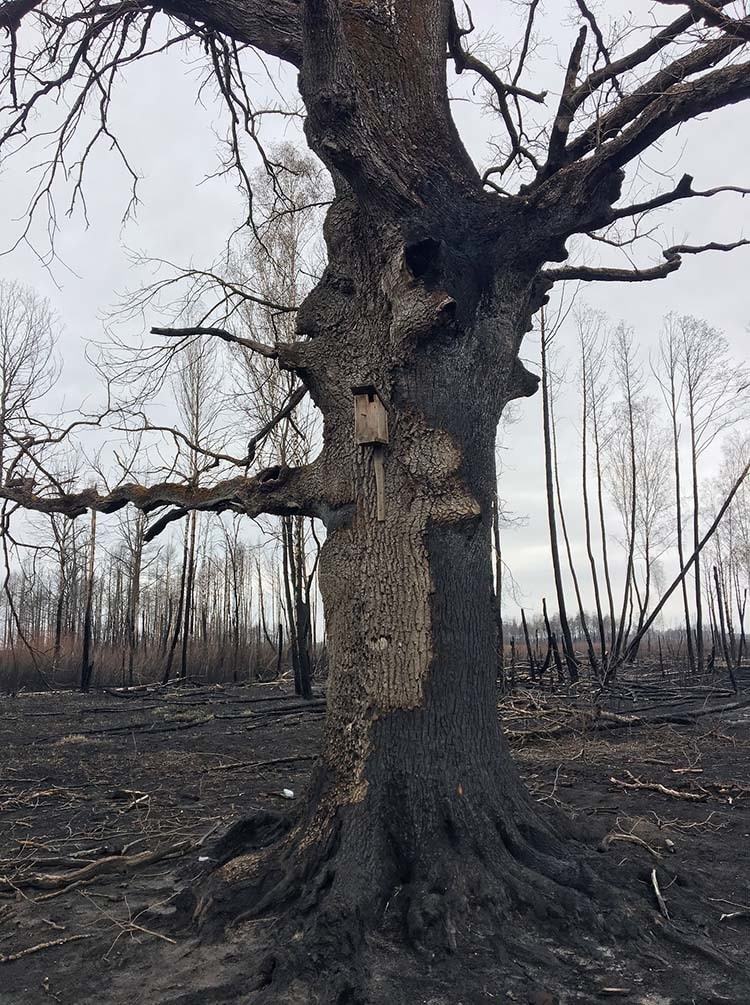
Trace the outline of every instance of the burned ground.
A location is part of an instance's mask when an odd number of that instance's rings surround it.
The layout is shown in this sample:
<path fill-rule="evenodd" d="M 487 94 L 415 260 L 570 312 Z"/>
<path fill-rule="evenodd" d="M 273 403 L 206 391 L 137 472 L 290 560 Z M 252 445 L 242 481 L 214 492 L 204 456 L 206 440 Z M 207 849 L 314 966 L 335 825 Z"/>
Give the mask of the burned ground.
<path fill-rule="evenodd" d="M 301 702 L 285 683 L 254 686 L 163 688 L 96 694 L 58 693 L 4 697 L 0 725 L 0 996 L 2 1005 L 156 1002 L 253 1002 L 252 989 L 242 983 L 242 972 L 273 936 L 272 917 L 236 925 L 221 942 L 206 946 L 172 920 L 177 890 L 198 881 L 210 863 L 216 839 L 236 819 L 258 810 L 282 811 L 299 804 L 321 737 L 323 701 Z M 385 938 L 369 946 L 373 1002 L 467 1005 L 483 1002 L 639 1002 L 654 1005 L 750 1001 L 750 976 L 744 971 L 750 922 L 750 710 L 717 683 L 676 689 L 672 680 L 653 676 L 635 683 L 622 682 L 603 704 L 604 714 L 592 718 L 588 698 L 522 689 L 500 706 L 521 771 L 537 799 L 574 813 L 587 824 L 614 880 L 644 901 L 646 922 L 637 953 L 606 946 L 594 961 L 583 952 L 574 964 L 575 980 L 555 981 L 554 945 L 539 945 L 547 967 L 498 967 L 488 946 L 470 958 L 436 961 L 415 954 L 407 967 Z"/>

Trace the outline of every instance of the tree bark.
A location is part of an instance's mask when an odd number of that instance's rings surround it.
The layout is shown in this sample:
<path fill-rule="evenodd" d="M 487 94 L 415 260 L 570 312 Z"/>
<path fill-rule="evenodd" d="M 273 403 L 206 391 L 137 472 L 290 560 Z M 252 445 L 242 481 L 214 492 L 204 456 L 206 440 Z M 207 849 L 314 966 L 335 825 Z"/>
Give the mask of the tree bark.
<path fill-rule="evenodd" d="M 552 462 L 557 506 L 569 570 L 575 593 L 578 609 L 581 628 L 586 641 L 590 667 L 595 676 L 600 676 L 600 670 L 587 620 L 572 551 L 563 504 L 559 475 L 558 455 L 554 406 L 554 395 L 548 389 L 550 423 L 552 435 Z"/>
<path fill-rule="evenodd" d="M 81 690 L 85 692 L 89 691 L 93 670 L 93 665 L 91 657 L 93 598 L 96 542 L 96 512 L 92 511 L 91 518 L 87 570 L 82 649 L 80 675 L 80 682 Z"/>
<path fill-rule="evenodd" d="M 290 826 L 264 819 L 237 826 L 219 845 L 220 864 L 200 888 L 194 916 L 208 926 L 237 915 L 284 914 L 291 974 L 327 963 L 325 1002 L 361 1002 L 355 967 L 329 965 L 356 954 L 366 933 L 395 922 L 414 944 L 453 950 L 468 929 L 512 955 L 516 943 L 537 950 L 538 928 L 506 921 L 520 913 L 573 929 L 573 937 L 606 925 L 607 889 L 522 785 L 498 725 L 496 702 L 496 623 L 491 559 L 496 427 L 505 404 L 537 388 L 517 358 L 522 339 L 554 280 L 623 277 L 623 270 L 543 269 L 567 258 L 566 239 L 612 223 L 623 184 L 623 168 L 681 122 L 750 95 L 746 63 L 713 68 L 736 48 L 734 39 L 698 44 L 673 66 L 664 66 L 596 119 L 570 125 L 586 97 L 617 77 L 608 60 L 578 83 L 584 52 L 585 30 L 573 50 L 544 165 L 514 195 L 487 191 L 452 122 L 446 76 L 446 44 L 458 72 L 478 67 L 502 109 L 517 92 L 465 50 L 450 0 L 210 0 L 173 0 L 158 7 L 183 23 L 217 59 L 216 74 L 235 119 L 248 116 L 244 83 L 237 78 L 237 49 L 255 45 L 298 66 L 308 144 L 329 169 L 336 191 L 324 228 L 329 258 L 321 280 L 296 313 L 297 341 L 259 348 L 299 377 L 323 415 L 323 447 L 316 461 L 292 471 L 283 465 L 213 484 L 120 485 L 103 496 L 93 489 L 57 497 L 1 486 L 0 495 L 45 512 L 113 511 L 131 502 L 144 510 L 174 506 L 151 526 L 159 529 L 187 509 L 319 517 L 328 531 L 320 556 L 320 587 L 326 611 L 329 664 L 328 705 L 322 753 L 303 810 Z M 43 10 L 42 44 L 54 44 L 53 75 L 59 61 L 85 65 L 97 83 L 118 18 L 136 18 L 142 5 L 92 5 L 64 14 L 58 41 L 55 16 Z M 359 445 L 353 429 L 353 387 L 374 387 L 388 414 L 390 437 Z M 37 2 L 4 4 L 0 23 L 15 36 L 16 21 Z M 624 278 L 663 276 L 677 268 L 683 246 L 667 249 L 666 264 Z M 290 1001 L 277 984 L 288 973 L 278 953 L 268 1002 Z M 384 462 L 383 507 L 377 507 L 373 445 Z M 88 58 L 96 37 L 86 19 L 107 39 L 98 65 Z M 506 115 L 513 160 L 523 157 L 512 115 Z M 640 47 L 625 68 L 638 68 L 661 48 Z M 58 95 L 64 78 L 41 78 L 40 90 Z M 575 665 L 563 603 L 559 605 L 568 658 Z M 66 26 L 81 23 L 80 44 L 67 45 Z M 26 57 L 27 76 L 42 73 L 42 57 Z M 22 108 L 11 141 L 23 132 L 29 112 Z M 184 614 L 186 643 L 192 613 L 188 588 Z"/>
<path fill-rule="evenodd" d="M 669 382 L 669 391 L 668 406 L 670 411 L 674 467 L 676 536 L 679 564 L 681 569 L 685 563 L 683 538 L 681 472 L 678 418 L 677 365 L 676 354 L 677 350 L 674 336 L 670 330 L 666 337 L 666 359 Z M 695 673 L 695 661 L 687 586 L 687 580 L 683 578 L 681 587 L 684 613 L 688 664 L 691 675 Z"/>
<path fill-rule="evenodd" d="M 695 406 L 693 387 L 689 380 L 688 393 L 688 407 L 690 438 L 691 472 L 692 482 L 692 517 L 693 545 L 695 556 L 695 602 L 696 624 L 695 630 L 696 636 L 696 666 L 699 673 L 704 671 L 704 643 L 700 552 L 698 548 L 700 537 L 700 507 L 698 465 L 698 455 L 696 437 Z"/>
<path fill-rule="evenodd" d="M 180 675 L 182 679 L 186 679 L 188 675 L 188 655 L 190 638 L 193 628 L 194 602 L 193 604 L 196 561 L 195 546 L 196 535 L 197 513 L 192 511 L 189 518 L 190 522 L 190 527 L 184 596 L 182 637 L 181 644 L 181 652 Z"/>
<path fill-rule="evenodd" d="M 399 226 L 368 209 L 342 183 L 325 227 L 330 258 L 322 283 L 299 310 L 298 329 L 311 337 L 295 349 L 299 368 L 324 416 L 323 465 L 329 502 L 318 576 L 326 614 L 329 675 L 323 750 L 302 815 L 268 859 L 258 855 L 258 822 L 239 828 L 221 855 L 231 859 L 213 874 L 194 912 L 206 926 L 239 914 L 261 915 L 291 900 L 305 904 L 309 941 L 351 947 L 388 910 L 413 944 L 451 949 L 466 911 L 527 909 L 536 914 L 566 912 L 562 900 L 586 915 L 593 873 L 572 858 L 560 833 L 541 813 L 524 788 L 501 734 L 496 708 L 497 626 L 492 560 L 493 501 L 496 489 L 495 438 L 499 415 L 509 399 L 533 392 L 537 383 L 517 362 L 517 350 L 539 294 L 531 273 L 511 266 L 487 270 L 483 242 L 468 234 L 457 243 L 443 218 L 449 204 L 442 201 L 424 218 Z M 353 386 L 374 385 L 388 410 L 389 441 L 384 450 L 384 519 L 379 520 L 372 448 L 355 443 Z M 411 237 L 418 224 L 425 237 Z"/>
<path fill-rule="evenodd" d="M 589 375 L 590 357 L 596 346 L 586 346 L 585 340 L 581 336 L 581 383 L 582 405 L 581 417 L 582 421 L 581 434 L 581 478 L 583 511 L 586 549 L 593 587 L 600 647 L 599 655 L 602 673 L 606 672 L 607 660 L 607 647 L 598 574 L 592 542 L 590 506 L 588 491 L 588 419 L 590 408 L 589 394 L 595 394 L 595 388 L 590 386 Z"/>
<path fill-rule="evenodd" d="M 504 684 L 505 656 L 505 644 L 502 603 L 502 585 L 503 581 L 502 554 L 499 513 L 499 503 L 496 487 L 493 502 L 492 523 L 495 578 L 494 588 L 495 596 L 495 608 L 498 638 L 497 649 L 498 674 L 500 681 Z"/>
<path fill-rule="evenodd" d="M 186 524 L 183 537 L 183 552 L 177 602 L 177 607 L 174 622 L 174 628 L 161 683 L 165 684 L 169 681 L 175 653 L 180 636 L 185 598 L 189 551 L 189 538 L 190 526 Z"/>
<path fill-rule="evenodd" d="M 570 680 L 574 681 L 578 679 L 578 669 L 567 614 L 559 551 L 555 505 L 551 426 L 552 421 L 550 402 L 550 379 L 548 365 L 546 335 L 544 325 L 544 316 L 542 312 L 541 335 L 542 390 L 543 435 L 545 467 L 545 482 L 551 557 L 561 630 L 564 656 Z"/>

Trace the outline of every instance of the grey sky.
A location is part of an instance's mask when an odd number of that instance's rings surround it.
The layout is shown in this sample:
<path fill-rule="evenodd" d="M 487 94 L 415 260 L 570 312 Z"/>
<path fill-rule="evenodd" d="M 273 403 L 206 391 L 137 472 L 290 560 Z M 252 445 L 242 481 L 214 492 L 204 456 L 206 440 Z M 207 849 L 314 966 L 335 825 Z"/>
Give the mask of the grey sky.
<path fill-rule="evenodd" d="M 206 89 L 202 104 L 196 104 L 200 70 L 175 54 L 152 58 L 130 70 L 114 101 L 113 126 L 139 173 L 141 203 L 136 218 L 122 228 L 120 218 L 127 201 L 127 176 L 114 157 L 101 146 L 90 168 L 86 189 L 90 225 L 87 230 L 80 215 L 64 217 L 64 194 L 60 192 L 57 252 L 74 273 L 55 265 L 52 278 L 26 246 L 0 260 L 0 273 L 29 283 L 48 296 L 65 325 L 61 346 L 64 363 L 58 397 L 71 409 L 96 391 L 84 355 L 85 342 L 102 339 L 102 316 L 127 288 L 135 288 L 148 276 L 132 266 L 127 249 L 185 264 L 207 265 L 219 254 L 242 209 L 232 178 L 203 180 L 218 167 L 216 132 L 223 132 L 221 113 Z M 726 332 L 737 358 L 748 362 L 750 249 L 728 255 L 714 254 L 687 261 L 676 275 L 655 283 L 592 285 L 582 292 L 580 299 L 635 327 L 646 358 L 655 343 L 663 315 L 672 310 L 698 315 Z M 518 405 L 519 419 L 509 430 L 501 492 L 510 510 L 527 521 L 505 531 L 505 554 L 529 607 L 536 608 L 542 594 L 551 592 L 544 508 L 540 416 L 539 396 Z M 643 176 L 654 189 L 669 187 L 669 179 L 688 171 L 699 189 L 722 184 L 750 185 L 750 102 L 720 111 L 669 136 L 661 148 L 648 154 Z M 693 200 L 661 215 L 664 225 L 658 242 L 635 251 L 640 265 L 660 261 L 659 246 L 681 242 L 732 241 L 750 232 L 750 199 L 725 194 L 712 200 Z M 526 84 L 548 88 L 547 109 L 554 109 L 562 75 L 559 63 L 565 61 L 576 29 L 567 21 L 568 5 L 550 2 L 542 33 L 547 39 L 538 50 L 539 82 L 530 74 Z M 580 495 L 575 388 L 571 385 L 558 404 L 563 492 L 571 503 L 571 530 L 578 547 L 582 530 L 572 508 Z M 12 242 L 32 176 L 26 173 L 30 163 L 19 158 L 4 165 L 0 177 L 0 231 L 3 247 Z M 498 123 L 462 99 L 455 102 L 455 114 L 468 146 L 481 164 L 490 163 L 487 141 L 500 132 Z M 479 31 L 493 30 L 499 39 L 520 35 L 513 4 L 476 0 L 471 6 Z M 637 18 L 650 16 L 651 4 L 606 3 L 609 15 L 631 10 Z M 279 89 L 292 96 L 294 76 L 288 69 L 278 72 Z M 536 364 L 539 344 L 531 332 L 521 354 Z M 448 72 L 456 99 L 465 98 L 470 84 Z M 270 90 L 258 66 L 258 92 Z M 572 346 L 572 329 L 563 340 Z M 287 125 L 290 139 L 297 128 Z"/>

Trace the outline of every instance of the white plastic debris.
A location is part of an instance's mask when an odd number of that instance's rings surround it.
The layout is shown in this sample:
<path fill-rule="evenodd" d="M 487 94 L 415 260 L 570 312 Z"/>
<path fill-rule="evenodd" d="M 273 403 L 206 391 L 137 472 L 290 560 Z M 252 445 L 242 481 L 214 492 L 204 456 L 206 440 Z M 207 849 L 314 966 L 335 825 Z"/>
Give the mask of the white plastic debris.
<path fill-rule="evenodd" d="M 294 791 L 285 787 L 281 792 L 281 796 L 286 799 L 294 799 Z"/>
<path fill-rule="evenodd" d="M 198 856 L 198 862 L 206 862 L 210 860 L 209 856 Z"/>

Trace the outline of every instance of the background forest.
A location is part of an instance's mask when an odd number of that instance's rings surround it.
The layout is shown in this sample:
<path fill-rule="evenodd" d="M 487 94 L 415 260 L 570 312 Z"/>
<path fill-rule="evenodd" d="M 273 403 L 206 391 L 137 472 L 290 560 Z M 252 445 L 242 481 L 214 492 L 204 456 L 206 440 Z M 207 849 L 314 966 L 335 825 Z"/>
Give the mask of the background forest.
<path fill-rule="evenodd" d="M 506 414 L 499 433 L 495 552 L 500 642 L 497 672 L 511 682 L 517 666 L 575 677 L 583 664 L 603 678 L 619 658 L 645 651 L 655 659 L 684 662 L 688 674 L 724 663 L 731 673 L 746 652 L 746 604 L 750 573 L 750 487 L 740 478 L 749 456 L 750 375 L 723 333 L 706 320 L 672 310 L 659 321 L 658 338 L 650 343 L 625 322 L 589 305 L 573 284 L 565 284 L 530 337 L 527 352 L 542 378 L 542 395 Z M 126 296 L 108 318 L 108 336 L 88 350 L 102 408 L 72 422 L 50 412 L 60 372 L 59 319 L 50 303 L 26 285 L 0 281 L 1 466 L 6 484 L 31 479 L 42 462 L 24 450 L 25 437 L 48 437 L 51 475 L 61 486 L 74 485 L 85 469 L 110 488 L 126 476 L 144 482 L 178 477 L 187 484 L 208 483 L 231 467 L 247 470 L 251 463 L 300 463 L 314 454 L 320 433 L 316 415 L 299 384 L 256 347 L 293 336 L 295 310 L 324 265 L 319 229 L 328 194 L 316 164 L 287 143 L 273 150 L 285 178 L 283 197 L 262 169 L 252 178 L 260 228 L 230 252 L 221 272 L 147 262 L 155 280 L 136 296 Z M 105 519 L 21 514 L 8 500 L 3 503 L 4 580 L 0 605 L 3 688 L 139 683 L 177 677 L 242 681 L 293 673 L 298 692 L 309 695 L 312 678 L 325 675 L 325 638 L 315 572 L 323 529 L 308 517 L 259 518 L 192 512 L 171 527 L 128 509 Z M 534 412 L 534 448 L 543 460 L 544 483 L 530 487 L 547 511 L 510 511 L 503 502 L 503 482 L 514 462 L 513 433 L 521 408 Z M 149 338 L 137 346 L 117 336 L 117 328 L 156 306 L 184 333 L 179 339 Z M 515 537 L 529 528 L 543 556 L 549 582 L 544 598 L 530 591 L 524 561 L 506 559 Z M 679 577 L 732 491 L 736 493 L 691 570 Z M 231 332 L 236 342 L 190 334 L 214 325 Z M 63 466 L 57 444 L 69 443 Z"/>

